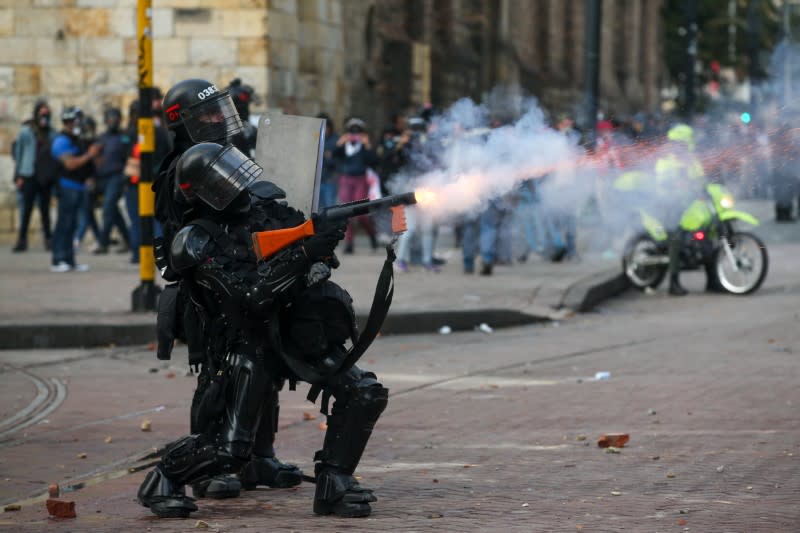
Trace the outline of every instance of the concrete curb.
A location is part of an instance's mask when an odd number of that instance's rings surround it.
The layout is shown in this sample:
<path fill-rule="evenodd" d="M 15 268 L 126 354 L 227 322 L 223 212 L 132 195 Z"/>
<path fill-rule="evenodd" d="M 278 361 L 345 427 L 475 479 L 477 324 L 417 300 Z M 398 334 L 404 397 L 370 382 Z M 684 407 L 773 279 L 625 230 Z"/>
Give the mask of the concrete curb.
<path fill-rule="evenodd" d="M 71 324 L 59 323 L 11 324 L 0 324 L 0 350 L 79 348 L 110 346 L 141 345 L 156 341 L 155 316 L 152 323 L 89 323 L 85 321 Z M 539 323 L 552 320 L 555 315 L 531 314 L 512 309 L 475 309 L 471 310 L 404 311 L 390 312 L 381 331 L 383 335 L 436 333 L 441 326 L 449 326 L 452 331 L 469 331 L 484 323 L 496 329 Z M 617 270 L 608 270 L 578 281 L 565 291 L 560 307 L 584 312 L 624 291 L 628 286 L 627 279 Z M 362 326 L 366 320 L 366 314 L 360 313 L 356 317 Z"/>

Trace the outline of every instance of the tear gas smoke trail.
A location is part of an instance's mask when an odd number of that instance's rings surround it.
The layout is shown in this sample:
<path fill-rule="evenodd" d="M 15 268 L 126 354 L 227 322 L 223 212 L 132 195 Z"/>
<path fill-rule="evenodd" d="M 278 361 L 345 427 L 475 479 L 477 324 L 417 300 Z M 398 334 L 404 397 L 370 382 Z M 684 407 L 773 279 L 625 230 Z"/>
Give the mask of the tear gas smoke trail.
<path fill-rule="evenodd" d="M 415 190 L 419 206 L 437 216 L 477 212 L 490 200 L 511 191 L 521 181 L 561 169 L 571 168 L 581 162 L 577 142 L 547 126 L 542 112 L 532 99 L 527 102 L 526 111 L 514 124 L 494 129 L 485 129 L 488 122 L 488 112 L 486 107 L 465 99 L 455 103 L 442 118 L 437 121 L 426 145 L 439 152 L 427 155 L 424 149 L 412 155 L 412 167 L 425 167 L 423 160 L 435 160 L 436 168 L 414 176 L 409 172 L 398 181 L 405 183 L 399 187 L 411 187 Z"/>

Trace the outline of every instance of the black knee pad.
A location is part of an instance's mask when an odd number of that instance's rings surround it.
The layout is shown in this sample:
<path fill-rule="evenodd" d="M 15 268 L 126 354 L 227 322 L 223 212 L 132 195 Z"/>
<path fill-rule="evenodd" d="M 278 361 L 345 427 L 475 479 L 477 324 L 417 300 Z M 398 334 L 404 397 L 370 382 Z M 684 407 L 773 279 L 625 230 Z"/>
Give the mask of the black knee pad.
<path fill-rule="evenodd" d="M 220 474 L 233 473 L 240 471 L 246 462 L 245 458 L 236 457 L 214 443 L 209 443 L 199 435 L 190 435 L 172 443 L 166 449 L 161 461 L 161 468 L 166 476 L 176 484 L 180 486 L 197 482 Z"/>

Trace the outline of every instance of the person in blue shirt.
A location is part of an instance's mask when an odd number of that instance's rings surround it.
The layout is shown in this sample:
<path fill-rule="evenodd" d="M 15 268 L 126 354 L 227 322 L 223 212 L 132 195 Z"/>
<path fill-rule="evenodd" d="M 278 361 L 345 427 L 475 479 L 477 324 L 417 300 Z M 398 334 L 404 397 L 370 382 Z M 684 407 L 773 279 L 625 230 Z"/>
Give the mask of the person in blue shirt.
<path fill-rule="evenodd" d="M 120 251 L 127 252 L 130 248 L 130 237 L 128 227 L 117 204 L 122 196 L 126 179 L 124 169 L 129 149 L 130 141 L 126 133 L 121 130 L 122 115 L 120 108 L 110 107 L 104 113 L 104 121 L 107 129 L 97 140 L 102 146 L 102 152 L 97 161 L 95 174 L 98 182 L 104 182 L 103 195 L 103 220 L 98 247 L 94 250 L 93 254 L 107 254 L 109 245 L 112 227 L 116 226 L 126 245 Z"/>
<path fill-rule="evenodd" d="M 53 141 L 51 151 L 53 157 L 61 162 L 62 171 L 57 181 L 57 194 L 58 198 L 57 219 L 53 240 L 52 272 L 88 271 L 88 265 L 76 263 L 73 241 L 80 211 L 85 209 L 88 201 L 86 181 L 94 171 L 94 160 L 100 153 L 101 148 L 99 144 L 93 144 L 83 151 L 79 142 L 83 112 L 78 108 L 73 106 L 65 109 L 62 113 L 63 130 Z"/>

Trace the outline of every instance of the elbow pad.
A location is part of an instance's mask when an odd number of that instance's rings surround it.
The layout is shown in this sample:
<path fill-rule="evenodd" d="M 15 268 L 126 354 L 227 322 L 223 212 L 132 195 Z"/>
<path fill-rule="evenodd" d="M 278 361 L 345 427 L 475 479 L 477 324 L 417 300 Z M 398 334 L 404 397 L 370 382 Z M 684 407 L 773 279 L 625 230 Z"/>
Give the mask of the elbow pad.
<path fill-rule="evenodd" d="M 170 261 L 172 269 L 176 272 L 181 272 L 189 268 L 197 266 L 204 262 L 207 256 L 207 250 L 211 241 L 211 235 L 201 227 L 196 225 L 189 225 L 182 228 L 175 236 L 171 244 L 170 251 Z"/>

